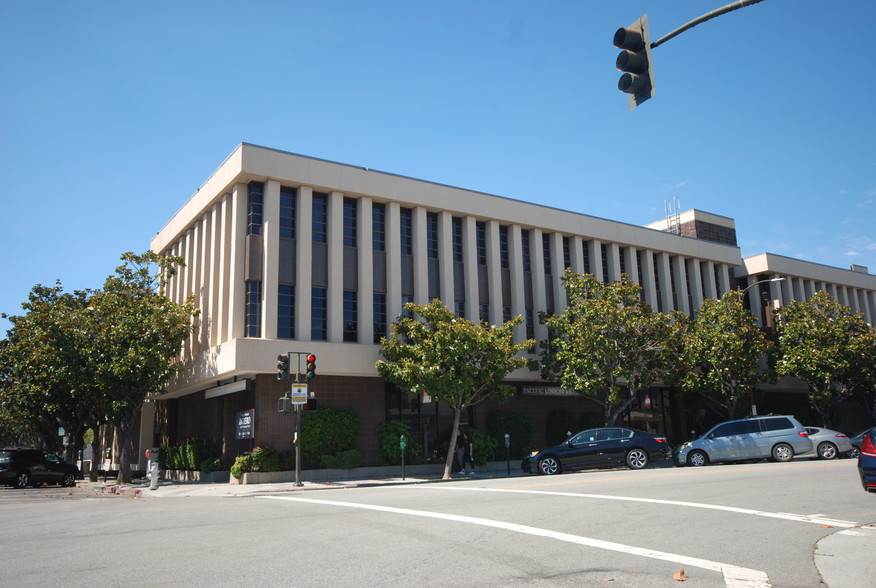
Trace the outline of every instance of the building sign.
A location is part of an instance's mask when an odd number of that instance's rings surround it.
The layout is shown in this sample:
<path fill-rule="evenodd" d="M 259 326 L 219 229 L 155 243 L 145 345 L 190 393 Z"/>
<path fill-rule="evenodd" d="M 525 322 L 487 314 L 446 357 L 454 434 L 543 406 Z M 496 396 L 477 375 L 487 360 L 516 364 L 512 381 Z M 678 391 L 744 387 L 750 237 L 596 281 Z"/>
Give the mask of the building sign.
<path fill-rule="evenodd" d="M 254 437 L 254 409 L 237 412 L 236 439 L 250 439 Z"/>
<path fill-rule="evenodd" d="M 572 390 L 565 389 L 560 387 L 522 387 L 522 395 L 539 396 L 580 396 L 582 395 Z"/>

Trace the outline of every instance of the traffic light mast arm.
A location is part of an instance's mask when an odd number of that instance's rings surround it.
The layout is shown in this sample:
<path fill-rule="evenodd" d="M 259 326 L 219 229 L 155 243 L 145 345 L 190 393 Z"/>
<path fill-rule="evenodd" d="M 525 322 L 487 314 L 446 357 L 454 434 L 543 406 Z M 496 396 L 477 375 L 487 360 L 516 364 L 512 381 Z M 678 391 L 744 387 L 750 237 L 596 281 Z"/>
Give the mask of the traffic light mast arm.
<path fill-rule="evenodd" d="M 751 5 L 764 1 L 762 0 L 739 0 L 720 8 L 716 9 L 697 18 L 685 24 L 650 44 L 651 49 L 655 48 L 685 31 L 697 25 L 729 12 Z"/>

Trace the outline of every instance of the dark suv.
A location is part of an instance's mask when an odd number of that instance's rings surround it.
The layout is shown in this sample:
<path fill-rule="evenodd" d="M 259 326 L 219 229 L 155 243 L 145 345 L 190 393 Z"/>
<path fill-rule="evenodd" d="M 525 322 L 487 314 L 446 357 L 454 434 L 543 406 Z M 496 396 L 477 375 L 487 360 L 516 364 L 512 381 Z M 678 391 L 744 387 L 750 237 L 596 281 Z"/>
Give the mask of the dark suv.
<path fill-rule="evenodd" d="M 0 448 L 0 485 L 9 485 L 18 488 L 24 488 L 29 485 L 38 486 L 45 484 L 57 484 L 67 487 L 75 486 L 76 480 L 82 478 L 81 472 L 77 466 L 66 462 L 55 453 L 38 449 L 12 448 Z"/>

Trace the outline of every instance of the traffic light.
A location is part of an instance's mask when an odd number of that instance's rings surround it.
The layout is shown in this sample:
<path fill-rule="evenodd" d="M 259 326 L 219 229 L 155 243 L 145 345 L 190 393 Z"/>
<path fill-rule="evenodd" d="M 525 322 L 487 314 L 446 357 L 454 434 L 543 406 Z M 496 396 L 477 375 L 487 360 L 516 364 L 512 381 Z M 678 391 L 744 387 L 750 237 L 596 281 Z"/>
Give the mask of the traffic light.
<path fill-rule="evenodd" d="M 277 356 L 277 376 L 278 380 L 285 381 L 291 379 L 290 364 L 290 354 L 286 353 Z"/>
<path fill-rule="evenodd" d="M 652 97 L 655 89 L 647 15 L 644 15 L 628 27 L 618 29 L 614 36 L 614 46 L 623 50 L 618 56 L 616 63 L 617 69 L 624 72 L 618 83 L 618 89 L 628 95 L 629 109 L 632 110 L 638 105 Z"/>
<path fill-rule="evenodd" d="M 316 377 L 316 357 L 314 354 L 310 354 L 307 356 L 306 371 L 306 379 L 311 380 Z"/>

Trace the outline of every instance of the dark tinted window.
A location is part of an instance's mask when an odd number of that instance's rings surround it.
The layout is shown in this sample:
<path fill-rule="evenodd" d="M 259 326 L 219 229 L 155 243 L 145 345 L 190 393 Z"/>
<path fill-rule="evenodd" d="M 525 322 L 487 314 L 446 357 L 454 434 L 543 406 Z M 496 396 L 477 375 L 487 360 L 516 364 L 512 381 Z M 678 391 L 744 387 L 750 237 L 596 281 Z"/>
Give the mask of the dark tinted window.
<path fill-rule="evenodd" d="M 773 431 L 787 429 L 792 429 L 795 427 L 787 417 L 773 417 L 771 418 L 762 419 L 762 429 L 765 431 Z"/>

